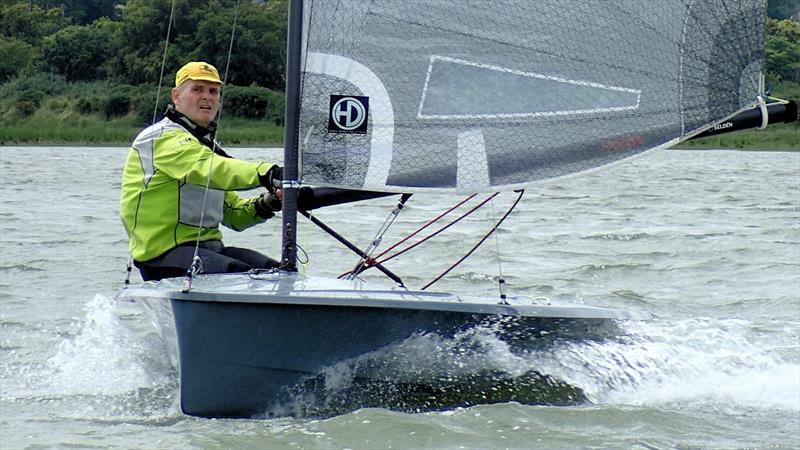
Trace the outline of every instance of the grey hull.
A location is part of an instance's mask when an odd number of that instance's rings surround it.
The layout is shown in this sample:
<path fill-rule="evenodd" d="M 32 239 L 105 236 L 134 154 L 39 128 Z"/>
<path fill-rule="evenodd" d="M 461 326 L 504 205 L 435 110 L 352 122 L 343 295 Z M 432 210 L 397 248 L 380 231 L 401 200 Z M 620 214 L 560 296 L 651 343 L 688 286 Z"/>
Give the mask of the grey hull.
<path fill-rule="evenodd" d="M 358 283 L 304 277 L 296 274 L 279 273 L 258 277 L 243 275 L 213 276 L 197 279 L 191 292 L 184 294 L 168 281 L 138 289 L 129 289 L 126 295 L 160 307 L 167 301 L 171 304 L 179 358 L 181 407 L 184 413 L 204 417 L 244 417 L 292 414 L 291 402 L 304 382 L 324 369 L 340 362 L 389 347 L 413 336 L 432 334 L 446 338 L 473 327 L 486 327 L 513 349 L 529 349 L 552 339 L 590 339 L 606 336 L 616 331 L 616 321 L 628 316 L 608 309 L 580 306 L 522 305 L 499 305 L 493 300 L 397 289 L 371 290 Z M 169 318 L 162 318 L 163 327 L 170 330 Z"/>

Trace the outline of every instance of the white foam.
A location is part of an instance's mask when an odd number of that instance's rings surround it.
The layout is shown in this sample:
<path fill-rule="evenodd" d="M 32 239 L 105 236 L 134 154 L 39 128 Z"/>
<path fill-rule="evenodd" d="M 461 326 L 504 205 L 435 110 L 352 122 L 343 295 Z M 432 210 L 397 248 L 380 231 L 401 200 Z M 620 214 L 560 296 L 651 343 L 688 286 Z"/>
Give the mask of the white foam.
<path fill-rule="evenodd" d="M 737 320 L 690 319 L 666 324 L 644 323 L 631 324 L 628 337 L 618 340 L 570 344 L 557 347 L 548 353 L 535 355 L 535 363 L 543 373 L 553 375 L 583 389 L 594 402 L 609 404 L 653 405 L 709 402 L 758 408 L 800 411 L 800 365 L 797 360 L 787 361 L 778 348 L 773 347 L 769 336 L 762 331 L 755 331 L 749 322 Z"/>
<path fill-rule="evenodd" d="M 116 301 L 97 293 L 85 306 L 85 316 L 79 324 L 79 332 L 75 337 L 63 340 L 58 346 L 57 352 L 48 361 L 44 373 L 42 389 L 61 395 L 91 394 L 109 395 L 122 394 L 145 387 L 154 387 L 160 382 L 155 375 L 147 370 L 141 359 L 150 349 L 146 348 L 141 338 L 121 324 L 115 313 Z"/>

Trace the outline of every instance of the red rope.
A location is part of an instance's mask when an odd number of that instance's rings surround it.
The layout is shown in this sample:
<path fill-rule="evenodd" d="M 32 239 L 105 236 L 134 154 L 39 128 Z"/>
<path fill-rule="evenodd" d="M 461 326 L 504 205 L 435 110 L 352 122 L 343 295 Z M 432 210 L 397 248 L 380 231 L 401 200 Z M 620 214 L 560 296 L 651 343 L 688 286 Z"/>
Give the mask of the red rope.
<path fill-rule="evenodd" d="M 376 256 L 375 255 L 375 260 L 381 257 L 408 240 L 443 217 L 462 205 L 476 196 L 478 194 L 472 194 L 439 215 L 432 219 L 422 226 L 407 236 L 385 250 Z"/>
<path fill-rule="evenodd" d="M 497 229 L 513 210 L 519 202 L 524 194 L 524 190 L 521 190 L 518 197 L 508 210 L 494 226 L 483 237 L 470 251 L 430 282 L 421 288 L 421 290 L 425 290 L 433 284 L 438 281 L 468 257 Z M 488 198 L 487 201 L 497 195 L 497 192 L 493 196 Z"/>
<path fill-rule="evenodd" d="M 498 193 L 494 193 L 480 203 L 457 218 L 443 227 L 434 232 L 411 245 L 384 259 L 379 261 L 381 264 L 394 258 L 416 247 L 439 234 L 471 214 L 498 195 Z"/>
<path fill-rule="evenodd" d="M 459 207 L 476 196 L 478 194 L 472 194 L 429 221 L 406 237 L 396 243 L 378 255 L 374 257 L 372 261 L 367 261 L 362 272 L 368 268 L 376 264 L 381 264 L 413 248 L 443 231 L 447 228 L 473 212 L 478 208 L 482 206 L 497 194 L 497 192 L 477 206 L 443 228 L 424 238 L 420 241 L 405 249 L 381 261 L 376 261 L 379 258 L 431 225 L 443 217 Z M 338 277 L 340 279 L 350 274 L 351 271 L 341 273 Z"/>

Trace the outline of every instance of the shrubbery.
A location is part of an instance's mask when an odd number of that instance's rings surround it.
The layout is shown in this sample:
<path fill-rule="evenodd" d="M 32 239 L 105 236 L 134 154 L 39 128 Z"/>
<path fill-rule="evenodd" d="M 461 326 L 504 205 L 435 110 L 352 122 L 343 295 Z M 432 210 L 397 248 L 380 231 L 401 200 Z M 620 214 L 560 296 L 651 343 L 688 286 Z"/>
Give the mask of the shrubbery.
<path fill-rule="evenodd" d="M 285 102 L 283 93 L 279 93 L 266 88 L 254 86 L 245 87 L 235 86 L 229 86 L 224 88 L 223 93 L 224 96 L 223 101 L 224 114 L 228 114 L 239 117 L 255 119 L 265 119 L 271 122 L 279 125 L 283 123 L 284 108 Z"/>
<path fill-rule="evenodd" d="M 161 119 L 166 111 L 167 105 L 171 103 L 171 99 L 169 93 L 169 89 L 163 89 L 158 98 L 158 105 L 154 108 L 156 88 L 154 87 L 135 96 L 134 102 L 132 108 L 136 123 L 141 125 L 150 124 Z M 154 111 L 156 116 L 154 121 Z"/>
<path fill-rule="evenodd" d="M 65 112 L 70 110 L 72 102 L 68 98 L 64 97 L 57 97 L 55 98 L 51 98 L 46 100 L 43 105 L 55 114 L 62 114 Z"/>
<path fill-rule="evenodd" d="M 112 94 L 104 101 L 104 112 L 106 119 L 110 119 L 127 115 L 130 111 L 132 101 L 127 95 L 121 94 Z"/>
<path fill-rule="evenodd" d="M 14 79 L 0 88 L 0 99 L 5 98 L 30 104 L 20 108 L 26 112 L 37 109 L 46 98 L 71 97 L 69 108 L 80 115 L 99 114 L 108 119 L 118 118 L 131 114 L 138 125 L 152 122 L 156 90 L 155 86 L 114 85 L 106 82 L 80 83 L 67 83 L 61 76 L 50 74 L 39 74 L 34 76 Z M 252 119 L 266 120 L 277 125 L 283 125 L 284 103 L 283 93 L 256 86 L 247 87 L 229 86 L 224 89 L 223 115 Z M 157 117 L 162 117 L 167 106 L 171 101 L 169 88 L 162 87 L 156 110 Z"/>
<path fill-rule="evenodd" d="M 769 19 L 767 23 L 766 36 L 766 56 L 765 67 L 766 71 L 781 80 L 800 82 L 800 23 L 792 20 L 777 20 Z"/>
<path fill-rule="evenodd" d="M 98 114 L 107 119 L 121 118 L 130 114 L 137 125 L 152 124 L 156 91 L 156 86 L 115 85 L 105 82 L 81 83 L 65 83 L 62 77 L 51 75 L 38 75 L 25 79 L 14 79 L 0 90 L 0 99 L 12 92 L 21 93 L 9 98 L 32 101 L 34 108 L 38 108 L 44 98 L 65 95 L 72 98 L 70 108 L 77 113 L 83 115 Z M 285 103 L 283 93 L 256 86 L 245 87 L 228 86 L 223 89 L 223 116 L 231 116 L 249 119 L 264 120 L 282 127 Z M 155 110 L 157 121 L 161 118 L 171 100 L 169 87 L 162 87 Z M 21 98 L 24 93 L 27 97 Z"/>
<path fill-rule="evenodd" d="M 93 96 L 79 97 L 75 103 L 74 110 L 80 114 L 85 115 L 94 113 L 99 112 L 100 108 L 100 102 L 98 97 Z"/>
<path fill-rule="evenodd" d="M 40 90 L 36 88 L 29 88 L 20 92 L 17 97 L 17 102 L 28 102 L 32 104 L 38 108 L 41 104 L 42 101 L 46 94 Z"/>
<path fill-rule="evenodd" d="M 56 96 L 65 94 L 69 85 L 62 76 L 46 73 L 37 73 L 32 75 L 21 75 L 0 86 L 0 99 L 11 98 L 17 97 L 21 92 L 29 90 L 37 90 L 48 96 Z"/>
<path fill-rule="evenodd" d="M 36 110 L 37 108 L 32 102 L 23 100 L 18 100 L 20 101 L 15 102 L 15 110 L 20 116 L 25 117 L 32 115 Z"/>
<path fill-rule="evenodd" d="M 34 88 L 29 88 L 19 93 L 15 102 L 15 110 L 20 116 L 25 117 L 33 114 L 39 107 L 45 95 L 42 91 Z"/>

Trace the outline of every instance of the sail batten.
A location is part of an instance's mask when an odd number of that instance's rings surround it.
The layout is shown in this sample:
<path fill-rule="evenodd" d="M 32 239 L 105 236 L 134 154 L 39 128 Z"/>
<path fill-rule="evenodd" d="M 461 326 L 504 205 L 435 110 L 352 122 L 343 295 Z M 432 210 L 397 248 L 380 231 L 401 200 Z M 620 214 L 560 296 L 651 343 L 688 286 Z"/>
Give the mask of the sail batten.
<path fill-rule="evenodd" d="M 303 74 L 300 125 L 303 182 L 352 189 L 407 191 L 435 189 L 474 192 L 510 189 L 595 168 L 692 136 L 755 102 L 760 93 L 758 79 L 762 65 L 765 4 L 763 0 L 722 1 L 665 0 L 661 2 L 569 0 L 467 2 L 452 0 L 341 0 L 335 1 L 305 0 L 305 70 Z"/>

